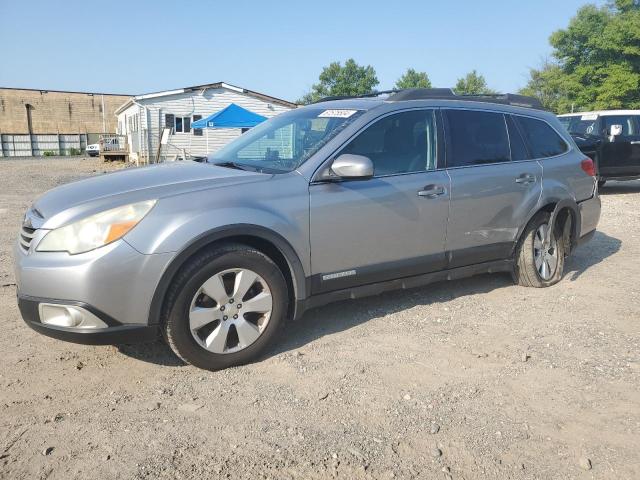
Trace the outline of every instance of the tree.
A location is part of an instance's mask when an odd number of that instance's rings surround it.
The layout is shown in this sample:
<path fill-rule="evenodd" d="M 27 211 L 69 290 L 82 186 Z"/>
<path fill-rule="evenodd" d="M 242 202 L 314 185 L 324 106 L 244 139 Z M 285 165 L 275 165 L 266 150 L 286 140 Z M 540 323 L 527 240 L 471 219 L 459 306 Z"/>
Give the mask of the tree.
<path fill-rule="evenodd" d="M 395 85 L 396 90 L 397 89 L 424 88 L 431 88 L 432 86 L 431 82 L 426 72 L 418 72 L 412 68 L 408 68 L 406 72 L 398 79 Z"/>
<path fill-rule="evenodd" d="M 490 94 L 495 93 L 495 91 L 489 88 L 483 75 L 479 74 L 476 70 L 472 70 L 464 78 L 459 78 L 454 89 L 457 94 L 461 95 L 465 94 L 469 95 Z"/>
<path fill-rule="evenodd" d="M 526 87 L 522 88 L 519 92 L 520 94 L 538 98 L 546 109 L 556 112 L 566 112 L 572 110 L 571 100 L 569 99 L 570 91 L 576 89 L 576 85 L 571 85 L 561 68 L 556 62 L 546 58 L 538 69 L 530 69 L 530 78 Z"/>
<path fill-rule="evenodd" d="M 553 33 L 550 38 L 554 58 L 553 69 L 548 65 L 532 70 L 530 80 L 522 92 L 532 92 L 542 100 L 545 105 L 558 113 L 563 113 L 572 109 L 587 110 L 625 108 L 640 108 L 640 2 L 636 0 L 615 0 L 601 7 L 590 5 L 580 8 L 567 27 Z"/>
<path fill-rule="evenodd" d="M 332 62 L 329 66 L 324 67 L 319 77 L 319 83 L 313 85 L 310 92 L 303 96 L 298 103 L 307 104 L 327 96 L 351 96 L 360 95 L 372 92 L 375 87 L 379 84 L 375 70 L 372 66 L 361 66 L 356 63 L 354 59 L 348 59 L 343 66 L 338 62 Z"/>

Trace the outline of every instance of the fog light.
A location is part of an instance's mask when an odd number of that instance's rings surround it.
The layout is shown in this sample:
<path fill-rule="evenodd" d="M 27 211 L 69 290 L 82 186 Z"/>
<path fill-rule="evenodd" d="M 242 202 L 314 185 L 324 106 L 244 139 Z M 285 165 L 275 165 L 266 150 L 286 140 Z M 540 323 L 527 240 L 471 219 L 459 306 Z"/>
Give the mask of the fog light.
<path fill-rule="evenodd" d="M 78 306 L 57 304 L 40 303 L 39 306 L 40 321 L 44 324 L 61 327 L 82 329 L 91 328 L 106 328 L 109 326 L 93 314 L 85 309 Z"/>

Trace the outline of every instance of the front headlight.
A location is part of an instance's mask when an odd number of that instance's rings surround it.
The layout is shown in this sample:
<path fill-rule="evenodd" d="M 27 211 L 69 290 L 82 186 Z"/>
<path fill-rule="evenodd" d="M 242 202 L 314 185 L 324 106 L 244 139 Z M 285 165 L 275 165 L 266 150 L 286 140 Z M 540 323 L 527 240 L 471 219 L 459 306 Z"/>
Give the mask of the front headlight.
<path fill-rule="evenodd" d="M 157 200 L 150 200 L 116 208 L 96 214 L 66 226 L 50 231 L 37 246 L 36 251 L 65 251 L 71 254 L 83 253 L 108 244 L 122 237 L 139 223 L 155 204 Z"/>

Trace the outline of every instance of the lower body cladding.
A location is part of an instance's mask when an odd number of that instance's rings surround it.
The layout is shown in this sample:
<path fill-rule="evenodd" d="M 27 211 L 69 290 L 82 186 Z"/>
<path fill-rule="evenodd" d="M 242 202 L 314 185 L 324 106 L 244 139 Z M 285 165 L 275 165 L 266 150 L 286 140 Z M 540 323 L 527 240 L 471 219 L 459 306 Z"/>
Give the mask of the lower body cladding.
<path fill-rule="evenodd" d="M 40 333 L 62 340 L 86 344 L 106 344 L 129 343 L 151 340 L 158 336 L 158 325 L 149 325 L 149 309 L 158 281 L 174 254 L 142 255 L 121 239 L 109 245 L 86 253 L 75 255 L 59 252 L 26 253 L 17 245 L 15 249 L 15 272 L 20 312 L 27 325 Z"/>

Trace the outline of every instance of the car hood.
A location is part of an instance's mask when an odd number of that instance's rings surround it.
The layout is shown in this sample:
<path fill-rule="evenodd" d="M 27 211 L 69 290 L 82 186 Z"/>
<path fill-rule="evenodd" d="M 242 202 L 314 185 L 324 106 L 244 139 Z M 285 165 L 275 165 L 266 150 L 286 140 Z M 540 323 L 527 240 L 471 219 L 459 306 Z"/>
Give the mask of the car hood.
<path fill-rule="evenodd" d="M 95 213 L 120 206 L 141 201 L 166 197 L 197 190 L 268 180 L 272 175 L 215 166 L 211 164 L 188 161 L 180 162 L 159 164 L 140 168 L 133 168 L 94 177 L 63 185 L 53 189 L 46 193 L 35 202 L 31 210 L 31 218 L 42 218 L 39 228 L 55 228 Z"/>

